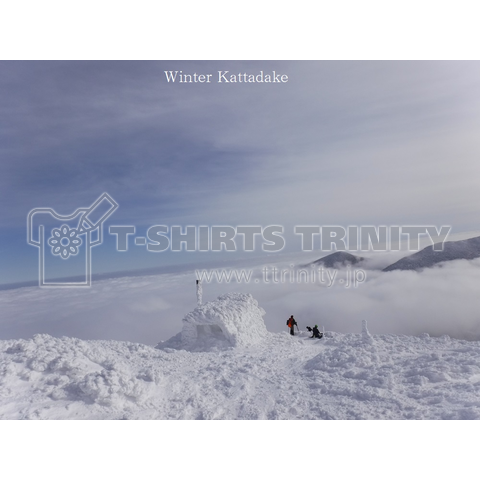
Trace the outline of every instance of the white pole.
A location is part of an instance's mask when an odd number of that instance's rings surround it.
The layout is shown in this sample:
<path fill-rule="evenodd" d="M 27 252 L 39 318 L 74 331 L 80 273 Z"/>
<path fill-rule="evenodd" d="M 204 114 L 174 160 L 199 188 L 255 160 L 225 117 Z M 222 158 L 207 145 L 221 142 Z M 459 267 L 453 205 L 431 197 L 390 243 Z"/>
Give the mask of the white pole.
<path fill-rule="evenodd" d="M 370 335 L 369 330 L 368 332 L 367 322 L 366 320 L 362 320 L 362 333 L 366 335 Z"/>
<path fill-rule="evenodd" d="M 200 280 L 196 280 L 196 286 L 197 302 L 197 306 L 201 306 L 202 304 L 202 297 L 203 295 L 201 282 Z"/>

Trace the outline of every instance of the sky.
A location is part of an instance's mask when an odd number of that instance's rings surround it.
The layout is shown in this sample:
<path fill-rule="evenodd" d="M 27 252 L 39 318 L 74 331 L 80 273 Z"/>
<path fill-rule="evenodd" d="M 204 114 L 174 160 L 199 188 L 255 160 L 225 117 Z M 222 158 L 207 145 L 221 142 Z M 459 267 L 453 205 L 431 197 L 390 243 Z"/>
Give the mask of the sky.
<path fill-rule="evenodd" d="M 50 207 L 62 216 L 72 214 L 77 208 L 89 206 L 106 191 L 120 206 L 104 224 L 104 244 L 92 249 L 94 274 L 240 258 L 251 254 L 240 251 L 233 253 L 150 252 L 131 243 L 127 252 L 116 252 L 116 237 L 107 233 L 109 225 L 133 225 L 142 236 L 150 226 L 281 225 L 285 228 L 286 252 L 300 251 L 300 243 L 292 233 L 294 225 L 451 225 L 453 233 L 478 230 L 477 207 L 480 110 L 480 63 L 464 61 L 0 61 L 0 285 L 38 279 L 38 248 L 26 243 L 26 217 L 33 208 Z M 239 73 L 275 72 L 288 75 L 288 83 L 216 83 L 218 70 Z M 212 75 L 212 83 L 168 83 L 164 72 L 169 70 Z"/>

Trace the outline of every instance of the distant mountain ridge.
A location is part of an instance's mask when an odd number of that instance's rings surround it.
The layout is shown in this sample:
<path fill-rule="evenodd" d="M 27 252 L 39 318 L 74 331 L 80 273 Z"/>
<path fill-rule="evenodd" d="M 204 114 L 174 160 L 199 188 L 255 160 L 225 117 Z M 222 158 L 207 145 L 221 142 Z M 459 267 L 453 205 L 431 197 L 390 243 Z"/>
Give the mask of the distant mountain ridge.
<path fill-rule="evenodd" d="M 346 252 L 341 251 L 333 253 L 307 264 L 308 266 L 315 265 L 320 265 L 326 268 L 330 268 L 335 269 L 335 268 L 344 267 L 348 265 L 354 265 L 364 260 L 363 257 L 356 256 Z"/>
<path fill-rule="evenodd" d="M 435 251 L 432 245 L 425 248 L 411 255 L 404 257 L 396 262 L 383 269 L 384 272 L 396 270 L 418 270 L 431 267 L 441 262 L 461 259 L 470 260 L 480 257 L 480 236 L 464 240 L 445 242 L 444 247 L 442 251 Z"/>

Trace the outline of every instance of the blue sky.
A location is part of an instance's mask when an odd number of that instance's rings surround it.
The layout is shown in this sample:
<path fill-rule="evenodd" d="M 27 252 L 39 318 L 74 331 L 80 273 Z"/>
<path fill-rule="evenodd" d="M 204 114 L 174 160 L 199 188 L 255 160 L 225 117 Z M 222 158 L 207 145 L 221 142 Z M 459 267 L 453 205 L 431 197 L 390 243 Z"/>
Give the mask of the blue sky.
<path fill-rule="evenodd" d="M 153 225 L 283 225 L 288 232 L 296 225 L 396 225 L 415 224 L 452 225 L 454 232 L 478 230 L 477 198 L 480 174 L 478 130 L 480 126 L 480 66 L 479 62 L 444 61 L 440 62 L 216 61 L 94 61 L 1 61 L 0 66 L 0 284 L 37 279 L 38 250 L 26 243 L 26 217 L 31 208 L 50 207 L 65 215 L 90 204 L 103 192 L 108 192 L 121 206 L 105 224 L 105 243 L 94 250 L 94 274 L 213 259 L 212 255 L 153 254 L 137 247 L 121 254 L 114 249 L 115 238 L 107 234 L 108 225 L 136 225 L 138 233 Z M 164 70 L 215 74 L 219 70 L 254 73 L 275 70 L 290 77 L 287 84 L 167 84 Z"/>

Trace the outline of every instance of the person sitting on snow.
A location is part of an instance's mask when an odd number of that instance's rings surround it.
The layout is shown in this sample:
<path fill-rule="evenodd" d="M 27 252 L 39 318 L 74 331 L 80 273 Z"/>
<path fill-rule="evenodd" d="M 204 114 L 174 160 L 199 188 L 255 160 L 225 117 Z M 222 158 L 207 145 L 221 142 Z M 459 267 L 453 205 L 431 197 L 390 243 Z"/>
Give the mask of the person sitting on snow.
<path fill-rule="evenodd" d="M 323 334 L 323 333 L 320 332 L 318 328 L 318 325 L 315 325 L 312 330 L 312 338 L 322 338 Z"/>
<path fill-rule="evenodd" d="M 312 328 L 308 326 L 306 327 L 309 332 L 312 332 L 312 337 L 309 338 L 321 338 L 323 337 L 323 333 L 320 332 L 318 328 L 318 325 L 316 325 Z"/>

